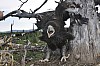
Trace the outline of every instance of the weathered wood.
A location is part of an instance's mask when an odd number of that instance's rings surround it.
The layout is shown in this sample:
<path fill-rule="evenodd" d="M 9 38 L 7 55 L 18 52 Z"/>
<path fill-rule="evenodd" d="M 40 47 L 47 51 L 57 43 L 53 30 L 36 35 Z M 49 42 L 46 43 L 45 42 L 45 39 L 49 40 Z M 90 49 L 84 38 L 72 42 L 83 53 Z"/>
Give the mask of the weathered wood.
<path fill-rule="evenodd" d="M 72 53 L 72 61 L 75 62 L 80 61 L 78 62 L 85 63 L 94 63 L 96 62 L 97 54 L 98 54 L 100 53 L 99 49 L 100 51 L 99 38 L 99 32 L 98 34 L 99 29 L 98 24 L 99 26 L 99 22 L 97 18 L 97 15 L 94 9 L 94 1 L 92 0 L 69 0 L 71 1 L 75 1 L 80 4 L 82 4 L 82 9 L 80 9 L 79 13 L 83 16 L 89 18 L 89 20 L 88 25 L 83 24 L 82 26 L 76 25 L 76 23 L 73 27 L 73 33 L 75 37 L 75 39 L 71 42 L 72 44 L 72 50 L 73 48 Z M 71 19 L 73 19 L 72 17 Z"/>

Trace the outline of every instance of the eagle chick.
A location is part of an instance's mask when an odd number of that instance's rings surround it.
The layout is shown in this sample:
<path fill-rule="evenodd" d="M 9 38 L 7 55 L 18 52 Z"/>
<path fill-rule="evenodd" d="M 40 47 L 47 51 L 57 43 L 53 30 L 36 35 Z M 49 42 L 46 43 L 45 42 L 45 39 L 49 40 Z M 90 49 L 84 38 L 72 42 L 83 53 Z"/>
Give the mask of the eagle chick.
<path fill-rule="evenodd" d="M 55 51 L 56 49 L 60 49 L 61 55 L 61 62 L 62 60 L 66 61 L 66 58 L 69 58 L 65 56 L 66 48 L 66 42 L 74 39 L 74 36 L 66 31 L 64 28 L 60 28 L 62 27 L 58 24 L 60 23 L 57 23 L 57 20 L 53 20 L 48 22 L 47 23 L 43 30 L 42 36 L 40 37 L 40 41 L 41 40 L 47 43 L 47 53 L 45 54 L 47 54 L 45 59 L 40 61 L 42 62 L 49 61 L 50 57 L 50 55 L 51 51 Z M 69 56 L 69 55 L 68 54 L 68 56 Z"/>

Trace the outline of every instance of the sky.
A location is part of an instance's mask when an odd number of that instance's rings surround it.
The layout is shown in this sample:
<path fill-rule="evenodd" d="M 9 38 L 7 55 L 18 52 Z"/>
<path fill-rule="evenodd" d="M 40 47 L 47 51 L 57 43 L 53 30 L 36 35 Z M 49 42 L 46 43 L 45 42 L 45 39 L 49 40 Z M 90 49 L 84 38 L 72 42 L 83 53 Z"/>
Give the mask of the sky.
<path fill-rule="evenodd" d="M 4 19 L 6 20 L 0 21 L 0 32 L 9 31 L 10 31 L 10 26 L 14 21 L 13 30 L 28 30 L 33 28 L 33 23 L 37 23 L 36 22 L 35 18 L 28 19 L 26 18 L 22 18 L 20 19 L 16 17 L 7 17 L 9 18 Z M 18 0 L 1 0 L 0 5 L 0 11 L 4 11 L 4 15 L 10 12 L 18 9 L 21 4 L 22 3 Z M 29 9 L 34 10 L 40 6 L 45 0 L 29 0 L 28 2 L 23 5 L 21 9 L 26 11 L 28 12 L 31 10 Z M 57 5 L 58 4 L 54 2 L 56 1 L 60 1 L 58 0 L 48 0 L 48 1 L 41 9 L 36 12 L 39 13 L 47 11 L 54 10 L 55 10 L 55 9 Z M 25 1 L 27 0 L 23 0 L 21 1 Z M 36 30 L 36 25 L 35 28 Z"/>
<path fill-rule="evenodd" d="M 35 18 L 28 19 L 26 18 L 22 18 L 20 19 L 16 17 L 7 17 L 9 18 L 4 19 L 6 20 L 0 21 L 0 32 L 10 31 L 11 27 L 10 29 L 10 26 L 14 21 L 13 30 L 29 30 L 33 28 L 33 23 L 37 23 L 36 22 Z M 20 7 L 21 3 L 19 0 L 0 0 L 1 1 L 0 4 L 0 11 L 4 11 L 4 15 L 12 11 L 16 10 Z M 21 9 L 26 11 L 28 12 L 31 10 L 29 9 L 34 10 L 40 6 L 45 0 L 29 0 L 28 2 L 23 5 Z M 46 4 L 40 9 L 36 12 L 39 13 L 47 11 L 54 10 L 55 10 L 56 6 L 57 8 L 57 3 L 54 2 L 57 1 L 59 2 L 61 0 L 48 0 Z M 70 24 L 70 19 L 66 22 L 66 26 L 64 27 L 68 27 Z M 99 13 L 100 11 L 100 7 L 98 6 L 96 7 L 99 7 Z M 22 0 L 23 2 L 27 0 Z M 35 25 L 35 30 L 37 28 Z"/>

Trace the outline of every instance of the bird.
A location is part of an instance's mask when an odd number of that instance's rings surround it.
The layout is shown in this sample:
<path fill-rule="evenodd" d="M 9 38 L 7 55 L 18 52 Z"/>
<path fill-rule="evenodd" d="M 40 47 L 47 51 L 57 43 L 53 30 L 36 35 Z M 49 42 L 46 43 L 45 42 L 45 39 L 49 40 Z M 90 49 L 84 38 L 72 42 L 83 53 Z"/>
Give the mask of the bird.
<path fill-rule="evenodd" d="M 67 40 L 69 43 L 69 41 L 74 39 L 74 36 L 70 33 L 68 33 L 65 29 L 61 27 L 59 23 L 57 21 L 59 20 L 55 19 L 57 20 L 52 20 L 46 23 L 46 25 L 43 30 L 42 36 L 38 38 L 41 38 L 39 39 L 47 43 L 47 53 L 45 54 L 47 54 L 45 59 L 43 60 L 39 60 L 42 62 L 49 61 L 50 57 L 50 55 L 51 51 L 55 51 L 56 49 L 60 49 L 61 56 L 60 60 L 63 61 L 63 60 L 66 61 L 66 60 L 69 56 L 69 53 L 68 56 L 65 56 L 67 47 L 69 46 L 67 45 L 66 44 Z"/>

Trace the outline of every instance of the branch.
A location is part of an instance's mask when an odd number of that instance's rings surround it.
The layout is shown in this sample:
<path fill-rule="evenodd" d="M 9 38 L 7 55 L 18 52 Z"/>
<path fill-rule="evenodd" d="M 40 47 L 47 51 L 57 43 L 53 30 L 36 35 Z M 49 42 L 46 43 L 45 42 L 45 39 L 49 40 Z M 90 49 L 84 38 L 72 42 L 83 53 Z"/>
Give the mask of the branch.
<path fill-rule="evenodd" d="M 16 10 L 14 11 L 13 11 L 4 16 L 0 18 L 0 22 L 2 20 L 4 20 L 8 17 L 12 15 L 10 14 L 14 14 L 18 11 Z"/>
<path fill-rule="evenodd" d="M 37 14 L 33 13 L 29 13 L 23 10 L 16 10 L 14 11 L 13 11 L 2 17 L 0 17 L 0 21 L 4 20 L 9 17 L 11 16 L 12 17 L 25 18 L 30 18 L 28 19 L 33 18 L 41 19 L 40 18 L 39 16 L 43 15 L 44 17 L 45 15 L 45 14 L 50 13 L 54 13 L 54 11 L 49 11 L 41 13 L 35 13 Z M 49 14 L 49 15 L 50 15 L 51 14 Z M 36 31 L 37 31 L 37 30 L 36 29 Z"/>
<path fill-rule="evenodd" d="M 25 18 L 35 18 L 35 14 L 33 13 L 29 13 L 23 10 L 16 10 L 14 11 L 13 11 L 4 16 L 0 18 L 0 22 L 2 20 L 4 20 L 10 16 L 14 17 Z"/>
<path fill-rule="evenodd" d="M 43 4 L 41 6 L 34 10 L 34 12 L 30 13 L 27 12 L 23 10 L 20 10 L 20 8 L 29 0 L 27 0 L 24 2 L 21 1 L 23 0 L 18 0 L 22 2 L 22 4 L 21 4 L 19 9 L 11 12 L 6 15 L 2 17 L 0 17 L 0 21 L 3 20 L 4 20 L 10 16 L 13 17 L 26 18 L 36 18 L 35 15 L 37 14 L 33 14 L 42 7 L 48 0 L 45 0 Z M 31 11 L 32 11 L 32 10 L 31 9 Z"/>
<path fill-rule="evenodd" d="M 34 13 L 42 7 L 48 0 L 45 0 L 42 5 L 33 11 L 33 13 Z"/>
<path fill-rule="evenodd" d="M 16 13 L 18 14 L 13 14 L 10 16 L 14 17 L 25 18 L 35 18 L 35 14 L 33 13 L 29 13 L 23 10 L 17 10 L 20 11 Z M 19 12 L 20 12 L 20 13 L 19 14 Z"/>
<path fill-rule="evenodd" d="M 23 10 L 20 10 L 21 7 L 26 3 L 27 3 L 28 0 L 26 0 L 24 3 L 22 0 L 18 0 L 22 2 L 22 4 L 21 4 L 19 9 L 11 12 L 4 16 L 0 17 L 0 21 L 3 20 L 4 20 L 8 17 L 10 16 L 14 17 L 25 18 L 36 18 L 35 15 L 37 14 L 33 14 L 42 7 L 48 0 L 45 0 L 43 4 L 32 12 L 33 13 L 29 13 Z M 31 9 L 31 11 L 32 11 L 32 10 Z"/>
<path fill-rule="evenodd" d="M 26 3 L 27 3 L 28 0 L 27 0 L 24 2 L 20 0 L 18 0 L 22 2 L 22 3 L 19 8 L 18 10 L 20 10 L 21 7 Z"/>
<path fill-rule="evenodd" d="M 21 1 L 23 3 L 21 0 L 18 1 Z"/>

